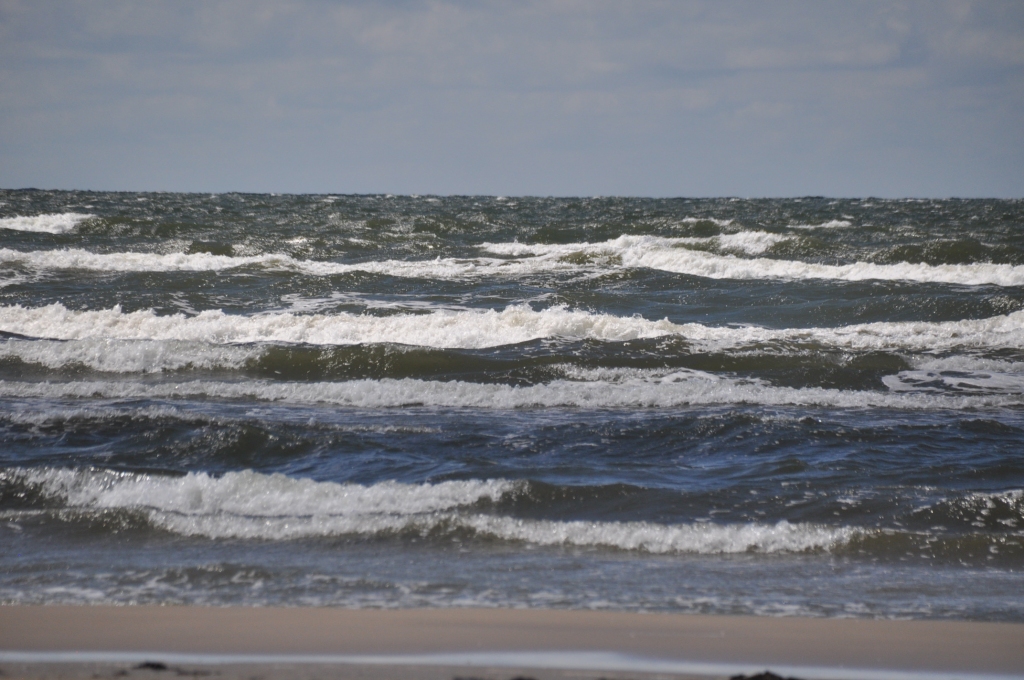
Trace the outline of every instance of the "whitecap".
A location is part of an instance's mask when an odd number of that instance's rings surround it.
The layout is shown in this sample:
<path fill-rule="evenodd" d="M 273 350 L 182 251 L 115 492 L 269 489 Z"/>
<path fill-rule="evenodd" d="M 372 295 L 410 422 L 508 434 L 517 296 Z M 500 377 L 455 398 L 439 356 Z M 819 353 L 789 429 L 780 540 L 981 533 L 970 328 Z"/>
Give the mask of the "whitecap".
<path fill-rule="evenodd" d="M 790 228 L 799 229 L 826 229 L 845 228 L 853 226 L 852 222 L 846 219 L 838 220 L 834 219 L 823 223 L 815 224 L 797 224 L 789 225 Z"/>
<path fill-rule="evenodd" d="M 123 313 L 119 306 L 109 310 L 72 311 L 57 303 L 42 308 L 0 307 L 0 328 L 26 336 L 67 340 L 97 339 L 174 340 L 224 344 L 264 342 L 339 345 L 366 343 L 401 343 L 421 346 L 459 348 L 478 348 L 517 343 L 547 337 L 589 338 L 613 341 L 653 337 L 672 333 L 676 326 L 667 321 L 655 321 L 555 308 L 538 312 L 525 305 L 511 306 L 502 311 L 484 310 L 460 311 L 439 310 L 425 314 L 401 314 L 382 316 L 349 313 L 321 314 L 268 313 L 251 316 L 228 315 L 219 310 L 205 311 L 193 316 L 180 314 L 159 316 L 150 310 Z"/>
<path fill-rule="evenodd" d="M 1024 265 L 980 263 L 947 265 L 931 265 L 920 263 L 879 264 L 867 262 L 857 262 L 845 265 L 830 265 L 791 260 L 739 257 L 686 248 L 693 239 L 671 239 L 649 236 L 621 236 L 616 239 L 597 244 L 585 243 L 548 245 L 544 244 L 531 245 L 514 243 L 483 244 L 484 251 L 518 257 L 530 255 L 542 262 L 554 260 L 561 262 L 569 255 L 599 257 L 627 268 L 647 268 L 694 276 L 717 279 L 753 280 L 758 279 L 819 279 L 845 281 L 887 280 L 968 285 L 1024 286 Z M 769 238 L 761 237 L 757 247 L 769 242 Z"/>
<path fill-rule="evenodd" d="M 434 512 L 473 504 L 485 499 L 495 501 L 517 488 L 517 483 L 504 480 L 481 481 L 477 480 L 440 482 L 435 484 L 403 484 L 396 482 L 383 482 L 369 487 L 352 483 L 343 484 L 291 477 L 278 473 L 268 475 L 250 471 L 229 472 L 219 477 L 193 472 L 177 477 L 125 472 L 59 469 L 25 469 L 17 473 L 28 483 L 39 484 L 47 495 L 59 497 L 72 507 L 109 508 L 149 508 L 186 515 L 216 515 L 227 514 L 255 518 L 291 517 L 296 518 L 320 515 L 336 515 L 354 517 L 388 514 L 400 516 Z"/>
<path fill-rule="evenodd" d="M 392 260 L 346 263 L 298 259 L 284 253 L 232 256 L 203 253 L 155 253 L 137 252 L 95 253 L 81 249 L 69 249 L 38 251 L 21 251 L 0 248 L 0 264 L 15 264 L 42 270 L 74 270 L 108 272 L 129 272 L 224 271 L 247 267 L 261 267 L 265 269 L 292 271 L 311 276 L 333 276 L 358 272 L 399 277 L 433 279 L 453 279 L 484 276 L 504 276 L 517 277 L 544 271 L 573 271 L 578 268 L 570 263 L 546 262 L 520 262 L 494 258 L 437 258 L 429 260 Z"/>
<path fill-rule="evenodd" d="M 702 222 L 709 222 L 721 227 L 725 227 L 730 225 L 733 223 L 733 219 L 721 219 L 710 217 L 686 217 L 681 220 L 682 223 L 687 224 L 694 224 Z"/>
<path fill-rule="evenodd" d="M 70 231 L 80 223 L 92 217 L 92 215 L 69 212 L 70 213 L 46 214 L 34 216 L 18 216 L 7 218 L 0 218 L 0 229 L 6 229 L 19 231 L 58 234 Z"/>
<path fill-rule="evenodd" d="M 83 366 L 96 371 L 122 373 L 153 373 L 186 369 L 238 369 L 248 361 L 263 354 L 260 348 L 177 340 L 123 340 L 107 338 L 86 338 L 72 341 L 10 339 L 0 342 L 0 358 L 14 358 L 26 363 L 57 369 L 73 366 Z"/>

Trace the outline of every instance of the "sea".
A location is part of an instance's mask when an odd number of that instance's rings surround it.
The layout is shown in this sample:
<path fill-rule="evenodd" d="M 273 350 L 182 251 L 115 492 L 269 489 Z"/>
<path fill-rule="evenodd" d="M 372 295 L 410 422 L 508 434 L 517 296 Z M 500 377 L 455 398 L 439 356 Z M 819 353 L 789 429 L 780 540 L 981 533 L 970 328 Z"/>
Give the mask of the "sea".
<path fill-rule="evenodd" d="M 536 197 L 130 193 L 0 190 L 0 604 L 179 604 L 374 608 L 503 607 L 789 616 L 1024 621 L 1024 200 L 542 198 Z"/>

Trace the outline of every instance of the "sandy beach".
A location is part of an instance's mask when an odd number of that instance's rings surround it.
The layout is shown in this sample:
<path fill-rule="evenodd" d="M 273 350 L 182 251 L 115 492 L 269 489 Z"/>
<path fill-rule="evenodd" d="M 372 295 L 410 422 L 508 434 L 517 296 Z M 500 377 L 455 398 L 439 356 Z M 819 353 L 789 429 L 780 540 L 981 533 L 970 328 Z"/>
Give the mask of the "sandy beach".
<path fill-rule="evenodd" d="M 227 608 L 160 606 L 0 606 L 0 669 L 5 677 L 138 677 L 211 674 L 221 677 L 455 678 L 572 677 L 725 677 L 769 671 L 801 678 L 923 678 L 989 676 L 1024 677 L 1024 625 L 949 621 L 897 621 L 678 615 L 550 610 L 462 609 L 359 610 L 335 608 Z"/>

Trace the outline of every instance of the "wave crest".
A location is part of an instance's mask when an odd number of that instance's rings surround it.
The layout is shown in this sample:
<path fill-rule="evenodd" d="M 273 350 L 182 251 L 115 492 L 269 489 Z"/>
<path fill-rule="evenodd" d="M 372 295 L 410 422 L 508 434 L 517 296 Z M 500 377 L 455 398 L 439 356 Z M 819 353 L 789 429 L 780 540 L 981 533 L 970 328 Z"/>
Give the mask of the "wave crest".
<path fill-rule="evenodd" d="M 7 218 L 0 218 L 0 229 L 29 232 L 59 234 L 68 232 L 75 228 L 78 224 L 92 217 L 92 215 L 69 212 L 56 214 L 45 214 L 34 216 L 18 216 Z"/>
<path fill-rule="evenodd" d="M 483 243 L 479 250 L 498 256 L 350 262 L 303 260 L 281 253 L 240 256 L 205 253 L 95 253 L 80 249 L 36 251 L 0 250 L 0 261 L 40 269 L 72 269 L 111 272 L 221 271 L 244 267 L 291 270 L 309 276 L 331 276 L 359 272 L 380 275 L 444 280 L 484 277 L 517 277 L 564 272 L 604 273 L 623 268 L 646 268 L 693 276 L 717 279 L 753 280 L 767 279 L 859 281 L 882 280 L 963 285 L 1024 286 L 1024 265 L 983 263 L 948 264 L 856 262 L 840 265 L 746 256 L 760 255 L 788 237 L 757 230 L 702 238 L 673 238 L 626 235 L 601 243 L 541 244 Z"/>
<path fill-rule="evenodd" d="M 775 406 L 819 406 L 845 408 L 881 408 L 939 410 L 1003 408 L 1024 406 L 1024 394 L 967 395 L 845 390 L 811 387 L 799 388 L 772 386 L 760 381 L 720 377 L 696 371 L 678 371 L 670 375 L 624 379 L 620 382 L 558 380 L 529 386 L 409 379 L 356 380 L 318 383 L 253 381 L 239 382 L 197 380 L 178 382 L 95 381 L 33 382 L 0 381 L 0 397 L 58 399 L 216 399 L 269 401 L 300 404 L 327 404 L 357 408 L 399 408 L 419 406 L 445 408 L 467 408 L 503 410 L 541 408 L 624 409 L 649 408 L 674 408 L 699 405 L 752 404 Z"/>
<path fill-rule="evenodd" d="M 507 495 L 526 490 L 527 483 L 507 480 L 472 480 L 419 484 L 405 484 L 389 481 L 366 486 L 292 478 L 281 474 L 268 475 L 250 471 L 230 472 L 218 477 L 192 472 L 180 478 L 123 472 L 43 468 L 0 472 L 0 483 L 34 486 L 43 495 L 74 509 L 85 511 L 127 510 L 144 513 L 150 525 L 173 533 L 218 539 L 227 538 L 282 540 L 311 537 L 408 533 L 427 535 L 461 533 L 492 540 L 521 542 L 545 546 L 592 546 L 653 553 L 686 553 L 799 552 L 828 550 L 849 541 L 857 533 L 855 529 L 791 523 L 721 525 L 706 523 L 667 525 L 645 522 L 535 520 L 481 513 L 474 508 L 481 502 L 495 503 Z"/>
<path fill-rule="evenodd" d="M 390 343 L 428 347 L 475 349 L 520 343 L 545 338 L 587 339 L 614 342 L 676 335 L 708 352 L 778 343 L 821 344 L 839 348 L 874 351 L 899 350 L 930 352 L 949 350 L 1004 348 L 1024 349 L 1024 310 L 982 319 L 941 322 L 877 322 L 829 328 L 824 327 L 773 329 L 756 326 L 724 327 L 619 316 L 575 310 L 560 305 L 537 311 L 526 305 L 511 305 L 502 310 L 435 310 L 430 312 L 385 315 L 276 312 L 242 316 L 211 309 L 189 317 L 182 314 L 159 316 L 150 309 L 124 313 L 119 306 L 106 310 L 71 311 L 58 303 L 32 309 L 17 305 L 0 307 L 0 330 L 34 338 L 62 340 L 98 340 L 176 341 L 218 344 L 259 343 L 285 343 L 323 345 Z M 31 351 L 10 343 L 6 352 Z"/>

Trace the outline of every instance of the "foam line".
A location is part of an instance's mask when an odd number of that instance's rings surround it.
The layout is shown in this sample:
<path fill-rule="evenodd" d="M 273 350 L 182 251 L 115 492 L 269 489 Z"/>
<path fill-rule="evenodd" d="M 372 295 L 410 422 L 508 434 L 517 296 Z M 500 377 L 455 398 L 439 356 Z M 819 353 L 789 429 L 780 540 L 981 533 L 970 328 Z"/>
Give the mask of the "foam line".
<path fill-rule="evenodd" d="M 503 276 L 518 277 L 544 271 L 574 271 L 579 268 L 570 263 L 521 261 L 493 258 L 438 258 L 430 260 L 391 260 L 348 263 L 297 259 L 287 254 L 277 253 L 246 256 L 231 256 L 202 253 L 155 253 L 135 252 L 95 253 L 80 249 L 21 251 L 4 248 L 0 250 L 0 264 L 14 264 L 41 270 L 78 270 L 116 273 L 139 272 L 211 272 L 250 267 L 290 271 L 312 276 L 333 276 L 358 272 L 389 276 L 446 280 L 482 276 Z"/>
<path fill-rule="evenodd" d="M 831 265 L 747 256 L 760 254 L 786 237 L 765 232 L 749 231 L 700 239 L 626 235 L 601 243 L 548 244 L 482 243 L 480 251 L 501 257 L 438 258 L 430 260 L 388 260 L 353 263 L 301 260 L 281 253 L 246 256 L 227 256 L 202 253 L 94 253 L 80 249 L 26 251 L 0 249 L 0 262 L 42 269 L 71 269 L 110 272 L 220 271 L 251 266 L 292 271 L 312 276 L 328 276 L 358 272 L 392 276 L 434 279 L 452 279 L 503 276 L 512 278 L 556 272 L 608 272 L 623 268 L 646 268 L 706 278 L 747 280 L 766 279 L 820 279 L 842 281 L 883 280 L 970 285 L 1024 286 L 1024 265 L 982 263 L 939 265 L 915 263 L 878 264 L 864 261 L 845 265 Z"/>
<path fill-rule="evenodd" d="M 941 322 L 879 322 L 828 328 L 717 327 L 694 323 L 675 324 L 665 319 L 654 321 L 637 316 L 623 317 L 556 306 L 537 311 L 526 305 L 512 305 L 502 310 L 448 310 L 380 316 L 340 312 L 335 314 L 277 312 L 243 316 L 208 310 L 192 316 L 181 314 L 159 316 L 149 309 L 126 313 L 119 306 L 106 310 L 73 311 L 56 302 L 44 307 L 28 308 L 17 305 L 0 307 L 0 330 L 30 337 L 63 340 L 102 340 L 171 341 L 218 344 L 247 343 L 300 343 L 326 346 L 375 343 L 394 343 L 428 347 L 473 349 L 520 343 L 543 338 L 591 339 L 611 342 L 673 336 L 689 341 L 702 351 L 718 351 L 776 343 L 813 344 L 853 350 L 881 351 L 892 350 L 928 352 L 957 350 L 1024 349 L 1024 310 L 982 319 Z M 42 357 L 46 352 L 87 354 L 87 350 L 51 347 L 34 350 Z M 5 352 L 33 352 L 28 347 L 9 341 Z"/>
<path fill-rule="evenodd" d="M 737 257 L 686 248 L 684 239 L 624 235 L 600 244 L 582 243 L 553 245 L 485 244 L 482 248 L 490 253 L 520 256 L 530 255 L 543 260 L 560 261 L 568 257 L 613 258 L 625 267 L 654 269 L 695 276 L 719 279 L 822 279 L 844 281 L 884 280 L 973 285 L 1024 286 L 1024 266 L 984 263 L 945 265 L 932 265 L 917 263 L 880 264 L 861 262 L 845 265 L 829 265 L 790 260 Z"/>
<path fill-rule="evenodd" d="M 197 380 L 180 382 L 92 381 L 45 382 L 0 381 L 0 397 L 59 399 L 217 399 L 250 400 L 306 404 L 323 404 L 359 408 L 398 408 L 414 406 L 487 409 L 560 408 L 607 409 L 668 408 L 701 405 L 745 404 L 847 408 L 888 408 L 918 410 L 948 410 L 1004 408 L 1024 406 L 1024 394 L 957 395 L 901 392 L 779 387 L 757 381 L 738 379 L 708 379 L 704 373 L 682 372 L 659 378 L 635 378 L 616 383 L 561 380 L 529 386 L 406 379 L 360 380 L 315 383 L 255 381 L 231 382 Z"/>
<path fill-rule="evenodd" d="M 654 321 L 569 310 L 559 307 L 537 312 L 526 305 L 511 306 L 500 312 L 490 310 L 438 311 L 426 314 L 407 314 L 380 316 L 344 313 L 332 314 L 296 314 L 289 312 L 245 316 L 231 315 L 215 310 L 188 317 L 181 315 L 159 316 L 148 310 L 125 313 L 118 307 L 109 310 L 71 311 L 58 303 L 40 308 L 0 307 L 0 329 L 32 337 L 72 340 L 103 338 L 130 340 L 173 340 L 224 344 L 262 342 L 340 345 L 389 342 L 434 347 L 478 348 L 517 343 L 547 337 L 576 337 L 614 341 L 669 335 L 677 326 L 666 321 Z"/>

